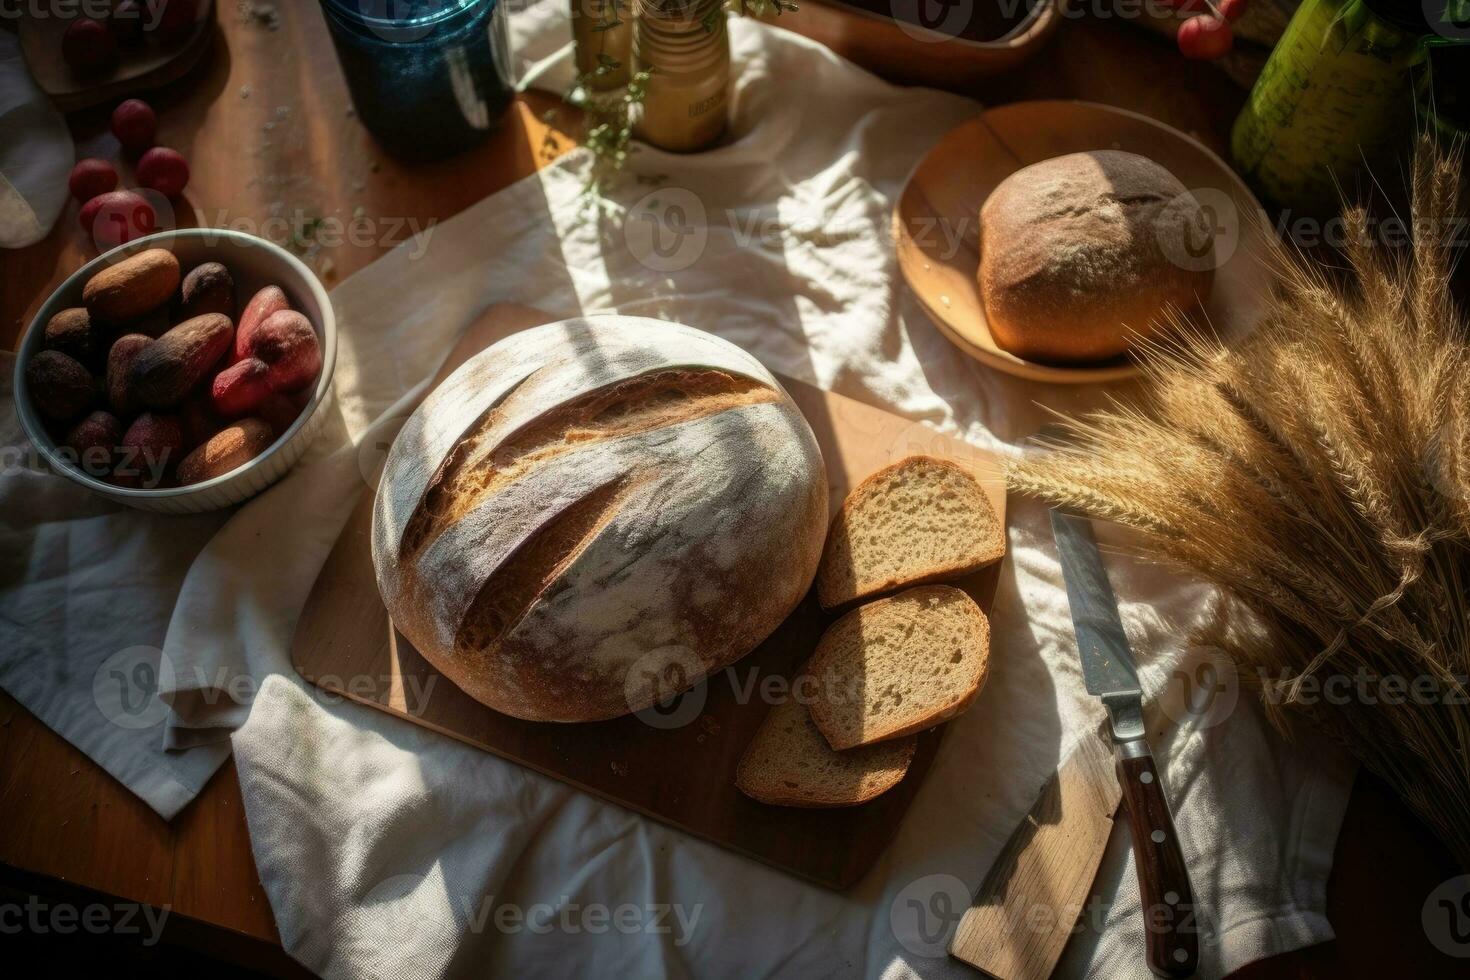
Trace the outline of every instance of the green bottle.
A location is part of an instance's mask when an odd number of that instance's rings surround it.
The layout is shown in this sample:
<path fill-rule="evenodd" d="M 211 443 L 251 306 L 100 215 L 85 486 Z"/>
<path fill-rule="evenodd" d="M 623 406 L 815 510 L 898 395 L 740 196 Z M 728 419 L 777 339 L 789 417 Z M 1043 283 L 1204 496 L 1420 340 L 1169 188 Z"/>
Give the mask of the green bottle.
<path fill-rule="evenodd" d="M 1428 52 L 1433 45 L 1465 43 L 1470 37 L 1470 22 L 1464 21 L 1465 0 L 1304 0 L 1272 53 L 1233 128 L 1231 146 L 1236 168 L 1268 202 L 1297 214 L 1325 218 L 1338 213 L 1341 191 L 1353 196 L 1365 167 L 1377 173 L 1398 172 L 1391 155 L 1410 144 L 1416 121 L 1416 97 L 1428 86 Z M 1448 8 L 1436 14 L 1426 11 L 1447 2 Z"/>

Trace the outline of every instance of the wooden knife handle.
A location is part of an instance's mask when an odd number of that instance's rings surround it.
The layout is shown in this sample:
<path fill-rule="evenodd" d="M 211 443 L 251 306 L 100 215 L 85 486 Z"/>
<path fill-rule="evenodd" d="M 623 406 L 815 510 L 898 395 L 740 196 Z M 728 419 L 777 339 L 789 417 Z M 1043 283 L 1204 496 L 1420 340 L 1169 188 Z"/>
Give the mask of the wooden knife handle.
<path fill-rule="evenodd" d="M 1121 746 L 1116 770 L 1129 819 L 1145 923 L 1147 965 L 1156 977 L 1181 978 L 1193 976 L 1199 964 L 1198 938 L 1194 902 L 1189 877 L 1155 760 L 1144 743 L 1129 743 Z"/>

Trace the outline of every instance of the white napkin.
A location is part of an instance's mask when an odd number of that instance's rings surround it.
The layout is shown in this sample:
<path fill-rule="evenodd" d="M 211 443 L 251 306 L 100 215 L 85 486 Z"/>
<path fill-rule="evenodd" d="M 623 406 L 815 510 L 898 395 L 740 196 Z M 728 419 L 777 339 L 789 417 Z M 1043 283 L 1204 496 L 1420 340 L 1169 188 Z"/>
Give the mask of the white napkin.
<path fill-rule="evenodd" d="M 194 797 L 229 754 L 227 745 L 219 742 L 190 753 L 165 752 L 162 742 L 169 708 L 157 698 L 163 638 L 188 566 L 224 521 L 224 516 L 162 517 L 116 506 L 44 468 L 20 428 L 11 394 L 16 355 L 0 353 L 0 687 L 169 819 Z"/>
<path fill-rule="evenodd" d="M 0 28 L 0 248 L 22 248 L 47 236 L 68 198 L 68 175 L 75 162 L 75 147 L 65 120 L 30 77 L 16 34 Z"/>
<path fill-rule="evenodd" d="M 691 158 L 642 150 L 621 197 L 629 213 L 599 223 L 581 195 L 587 156 L 579 153 L 475 206 L 342 284 L 333 294 L 342 327 L 335 419 L 301 466 L 275 489 L 238 511 L 190 567 L 165 642 L 176 745 L 249 719 L 234 739 L 254 851 L 287 951 L 326 977 L 520 973 L 973 975 L 942 955 L 957 913 L 1064 753 L 1099 720 L 1079 680 L 1066 605 L 1041 507 L 1014 500 L 1010 544 L 994 611 L 994 672 L 975 709 L 953 724 L 898 837 L 863 883 L 845 896 L 825 891 L 596 800 L 551 780 L 358 705 L 334 703 L 296 678 L 285 658 L 296 615 L 395 418 L 409 410 L 459 332 L 491 303 L 518 300 L 560 315 L 608 310 L 673 318 L 729 337 L 776 368 L 1002 450 L 1041 421 L 1033 399 L 1065 411 L 1096 400 L 1098 392 L 1027 385 L 971 364 L 940 337 L 899 282 L 886 235 L 892 199 L 919 155 L 977 106 L 953 95 L 887 86 L 804 39 L 739 20 L 732 24 L 737 83 L 731 144 Z M 1218 977 L 1254 958 L 1330 938 L 1322 896 L 1352 768 L 1311 738 L 1289 749 L 1267 731 L 1248 698 L 1218 717 L 1181 705 L 1188 626 L 1210 611 L 1211 593 L 1155 568 L 1117 559 L 1109 562 L 1155 708 L 1151 720 L 1203 913 L 1203 977 Z M 1143 977 L 1140 910 L 1121 831 L 1112 841 L 1101 879 L 1110 903 L 1069 950 L 1063 976 Z M 693 237 L 668 237 L 673 205 Z M 218 678 L 238 679 L 233 696 L 220 698 Z"/>

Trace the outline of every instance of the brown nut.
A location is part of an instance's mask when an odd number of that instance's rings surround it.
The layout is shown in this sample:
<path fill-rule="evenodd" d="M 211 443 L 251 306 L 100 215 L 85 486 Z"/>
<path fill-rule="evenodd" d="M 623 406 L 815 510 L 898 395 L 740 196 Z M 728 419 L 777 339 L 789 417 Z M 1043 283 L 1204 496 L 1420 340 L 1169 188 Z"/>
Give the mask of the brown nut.
<path fill-rule="evenodd" d="M 258 418 L 246 418 L 235 423 L 217 433 L 185 457 L 178 470 L 178 482 L 183 485 L 201 482 L 230 472 L 261 453 L 273 442 L 275 437 L 269 424 Z"/>
<path fill-rule="evenodd" d="M 32 399 L 38 411 L 47 418 L 57 421 L 69 420 L 79 415 L 91 405 L 95 394 L 92 376 L 80 362 L 68 355 L 55 350 L 43 350 L 36 353 L 26 365 L 25 375 Z"/>
<path fill-rule="evenodd" d="M 166 408 L 178 405 L 232 346 L 234 330 L 231 320 L 222 314 L 210 313 L 186 321 L 172 328 L 142 350 L 135 359 L 129 373 L 129 384 L 143 404 L 152 408 Z"/>
<path fill-rule="evenodd" d="M 130 375 L 131 368 L 139 353 L 153 341 L 143 334 L 125 334 L 114 341 L 108 355 L 105 376 L 105 384 L 107 400 L 113 412 L 121 418 L 129 418 L 138 412 L 142 407 L 131 386 Z"/>
<path fill-rule="evenodd" d="M 94 319 L 102 324 L 114 326 L 126 324 L 144 315 L 167 302 L 179 287 L 181 274 L 179 263 L 173 254 L 165 249 L 156 248 L 143 251 L 93 275 L 83 288 L 83 303 Z"/>
<path fill-rule="evenodd" d="M 44 328 L 43 343 L 45 349 L 60 351 L 86 365 L 94 365 L 99 361 L 104 349 L 104 342 L 101 336 L 101 331 L 95 328 L 86 309 L 78 307 L 63 310 L 54 315 Z"/>
<path fill-rule="evenodd" d="M 217 313 L 233 318 L 235 307 L 235 286 L 231 275 L 226 267 L 218 262 L 205 262 L 192 269 L 182 280 L 179 315 L 186 319 L 209 313 Z"/>

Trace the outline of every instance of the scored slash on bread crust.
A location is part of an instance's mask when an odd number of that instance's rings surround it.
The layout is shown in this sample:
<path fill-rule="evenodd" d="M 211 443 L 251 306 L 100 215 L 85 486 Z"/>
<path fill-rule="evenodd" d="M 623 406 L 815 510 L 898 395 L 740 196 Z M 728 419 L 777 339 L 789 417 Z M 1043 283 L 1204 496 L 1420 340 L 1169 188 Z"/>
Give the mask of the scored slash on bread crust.
<path fill-rule="evenodd" d="M 771 708 L 741 759 L 736 774 L 736 786 L 749 797 L 765 804 L 800 807 L 833 807 L 857 805 L 877 797 L 899 783 L 907 772 L 917 748 L 917 736 L 839 753 L 832 749 L 815 725 L 806 704 L 793 696 Z M 797 684 L 793 690 L 811 686 Z"/>
<path fill-rule="evenodd" d="M 806 670 L 816 684 L 810 706 L 813 721 L 834 750 L 846 750 L 911 735 L 954 717 L 968 708 L 982 689 L 989 671 L 989 623 L 975 601 L 961 590 L 945 585 L 919 586 L 848 612 L 825 632 Z"/>
<path fill-rule="evenodd" d="M 511 391 L 508 405 L 496 405 L 467 433 L 432 478 L 402 536 L 402 556 L 406 559 L 419 552 L 437 531 L 473 510 L 478 502 L 531 469 L 562 454 L 595 443 L 636 435 L 679 422 L 686 422 L 742 406 L 781 401 L 781 393 L 756 380 L 722 372 L 677 368 L 636 376 L 612 385 L 596 388 L 539 415 L 507 437 L 503 431 L 514 417 L 517 389 Z"/>
<path fill-rule="evenodd" d="M 829 533 L 817 579 L 818 600 L 825 610 L 906 586 L 963 576 L 1003 557 L 1005 546 L 1004 530 L 982 487 L 968 471 L 947 460 L 916 454 L 870 475 L 844 500 Z"/>

